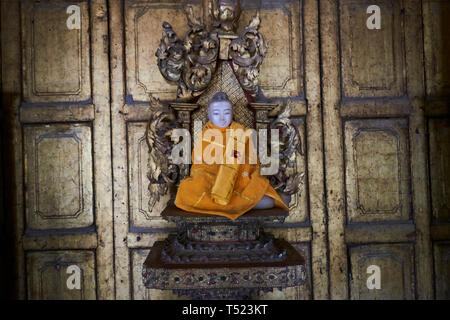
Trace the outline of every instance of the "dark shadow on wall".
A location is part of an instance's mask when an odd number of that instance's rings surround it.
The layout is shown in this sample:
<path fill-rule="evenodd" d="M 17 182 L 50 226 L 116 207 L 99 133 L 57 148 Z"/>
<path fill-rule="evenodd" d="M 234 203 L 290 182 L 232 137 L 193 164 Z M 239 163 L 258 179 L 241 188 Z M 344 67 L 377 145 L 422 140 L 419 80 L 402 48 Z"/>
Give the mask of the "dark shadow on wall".
<path fill-rule="evenodd" d="M 15 199 L 15 190 L 16 190 L 14 173 L 18 164 L 15 162 L 13 148 L 14 139 L 13 135 L 14 117 L 11 108 L 16 105 L 21 96 L 17 93 L 2 92 L 2 101 L 0 109 L 1 115 L 0 147 L 1 147 L 0 161 L 2 170 L 1 174 L 0 189 L 0 209 L 2 213 L 0 221 L 1 232 L 0 239 L 1 244 L 0 257 L 1 261 L 0 266 L 0 272 L 1 276 L 0 281 L 1 299 L 16 299 L 18 290 L 17 286 L 18 272 L 16 261 L 16 253 L 14 248 L 16 236 L 16 222 L 14 213 Z"/>
<path fill-rule="evenodd" d="M 446 119 L 447 126 L 450 122 L 450 1 L 444 4 L 443 2 L 439 13 L 440 17 L 440 37 L 441 49 L 439 57 L 439 62 L 442 67 L 443 81 L 442 91 L 442 96 L 445 102 L 446 107 L 441 117 Z M 442 264 L 439 268 L 443 274 L 436 274 L 433 279 L 439 289 L 435 291 L 435 298 L 442 300 L 450 300 L 450 270 L 448 270 L 450 255 L 450 250 L 447 246 L 447 252 L 441 257 L 440 262 Z M 442 165 L 448 169 L 441 168 L 447 172 L 447 177 L 444 177 L 445 181 L 445 188 L 450 188 L 450 182 L 448 179 L 448 171 L 450 170 L 449 159 L 447 159 L 447 164 Z M 444 140 L 444 147 L 448 155 L 450 148 L 450 139 Z M 446 236 L 447 244 L 450 240 L 450 234 L 448 232 Z M 446 203 L 449 208 L 449 199 L 447 199 Z M 446 223 L 450 223 L 448 217 Z M 445 284 L 440 287 L 439 283 Z M 446 216 L 449 217 L 448 211 Z M 442 149 L 441 152 L 445 152 Z M 447 272 L 443 271 L 447 269 Z"/>
<path fill-rule="evenodd" d="M 442 67 L 443 75 L 443 82 L 445 85 L 443 94 L 447 99 L 447 115 L 449 115 L 449 111 L 450 107 L 449 105 L 450 101 L 450 4 L 446 4 L 448 5 L 443 6 L 439 13 L 440 17 L 440 23 L 441 49 L 439 57 L 439 61 Z"/>

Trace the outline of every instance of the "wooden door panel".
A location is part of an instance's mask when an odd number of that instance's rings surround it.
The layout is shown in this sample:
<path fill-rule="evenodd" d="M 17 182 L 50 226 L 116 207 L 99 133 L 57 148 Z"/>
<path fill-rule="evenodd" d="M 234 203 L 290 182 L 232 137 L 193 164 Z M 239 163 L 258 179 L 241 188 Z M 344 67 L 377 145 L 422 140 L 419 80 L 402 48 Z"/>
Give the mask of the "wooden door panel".
<path fill-rule="evenodd" d="M 21 8 L 22 20 L 23 78 L 23 94 L 25 102 L 52 102 L 85 101 L 91 99 L 90 55 L 89 31 L 89 1 L 81 1 L 76 4 L 80 11 L 80 29 L 69 29 L 66 22 L 69 16 L 66 11 L 73 2 L 61 1 L 53 1 L 37 2 L 28 0 L 22 2 Z"/>
<path fill-rule="evenodd" d="M 264 36 L 269 48 L 263 64 L 261 68 L 259 79 L 260 85 L 266 97 L 270 98 L 291 97 L 304 97 L 304 92 L 303 53 L 304 49 L 303 36 L 303 1 L 299 0 L 281 1 L 266 1 L 257 2 L 251 1 L 242 1 L 242 11 L 238 29 L 240 31 L 244 29 L 255 14 L 257 10 L 260 12 L 261 22 L 260 31 Z"/>
<path fill-rule="evenodd" d="M 40 125 L 24 126 L 24 135 L 25 183 L 27 187 L 25 192 L 26 202 L 26 229 L 62 229 L 87 227 L 93 224 L 94 220 L 93 199 L 93 185 L 91 128 L 87 125 L 80 125 L 52 124 L 50 125 Z"/>
<path fill-rule="evenodd" d="M 31 252 L 27 254 L 28 294 L 28 298 L 34 300 L 91 300 L 96 299 L 95 255 L 93 251 L 72 251 L 68 250 L 65 251 Z M 67 282 L 71 280 L 69 278 L 73 273 L 69 267 L 75 265 L 80 268 L 80 289 L 75 288 L 71 289 L 67 286 Z"/>
<path fill-rule="evenodd" d="M 340 2 L 340 16 L 341 26 L 340 30 L 341 44 L 341 55 L 346 58 L 342 60 L 342 92 L 343 98 L 388 97 L 401 96 L 405 94 L 404 75 L 404 23 L 401 8 L 402 1 L 389 0 L 379 1 L 343 0 Z M 377 4 L 380 8 L 383 27 L 375 32 L 364 27 L 368 16 L 366 12 L 368 7 Z"/>
<path fill-rule="evenodd" d="M 449 275 L 449 254 L 450 228 L 449 224 L 450 220 L 450 195 L 449 191 L 450 167 L 449 163 L 450 141 L 449 129 L 450 125 L 450 65 L 448 54 L 450 47 L 450 37 L 449 33 L 450 23 L 448 16 L 450 12 L 450 1 L 442 0 L 423 0 L 423 7 L 425 81 L 426 93 L 424 107 L 427 117 L 429 146 L 428 151 L 429 163 L 428 161 L 431 202 L 431 236 L 433 244 L 435 299 L 450 299 L 449 290 L 450 286 Z"/>
<path fill-rule="evenodd" d="M 347 214 L 347 223 L 363 222 L 400 221 L 406 221 L 410 219 L 410 190 L 409 186 L 410 176 L 409 172 L 408 125 L 406 119 L 385 119 L 381 120 L 367 119 L 363 120 L 349 120 L 344 123 L 346 170 Z"/>
<path fill-rule="evenodd" d="M 446 300 L 450 300 L 450 242 L 435 242 L 433 247 L 434 251 L 435 271 L 436 276 L 435 277 L 436 295 L 436 299 Z"/>
<path fill-rule="evenodd" d="M 432 297 L 432 275 L 431 244 L 429 234 L 430 213 L 427 189 L 425 119 L 423 113 L 423 100 L 424 92 L 423 48 L 416 36 L 422 32 L 421 16 L 421 1 L 399 1 L 387 0 L 371 1 L 343 0 L 339 1 L 325 0 L 321 2 L 321 24 L 322 36 L 325 167 L 326 175 L 330 261 L 331 299 L 370 299 L 389 298 L 408 299 Z M 368 289 L 365 282 L 369 275 L 365 273 L 367 261 L 381 268 L 381 272 L 388 281 L 381 291 Z M 381 22 L 380 29 L 369 29 L 366 22 L 374 13 L 369 11 L 370 5 L 379 8 Z M 395 263 L 397 256 L 402 258 Z"/>
<path fill-rule="evenodd" d="M 100 299 L 113 298 L 112 193 L 110 138 L 108 45 L 106 0 L 81 1 L 50 0 L 42 1 L 27 0 L 2 2 L 2 54 L 9 62 L 3 66 L 8 76 L 5 89 L 15 99 L 5 100 L 9 113 L 8 119 L 14 163 L 12 174 L 16 188 L 10 205 L 14 213 L 17 277 L 22 280 L 28 274 L 28 286 L 19 282 L 19 297 L 33 299 Z M 68 263 L 76 265 L 82 270 L 82 289 L 69 290 L 66 284 L 67 275 L 64 270 Z M 67 21 L 75 13 L 79 19 L 79 27 L 69 28 Z M 15 40 L 7 40 L 6 33 Z M 75 11 L 67 10 L 74 5 Z"/>
<path fill-rule="evenodd" d="M 450 98 L 450 63 L 448 57 L 448 53 L 450 50 L 450 34 L 447 32 L 450 28 L 450 22 L 448 18 L 450 11 L 450 2 L 446 0 L 423 0 L 424 37 L 426 88 L 426 94 L 428 97 L 441 98 Z"/>
<path fill-rule="evenodd" d="M 166 81 L 159 71 L 156 61 L 155 53 L 160 43 L 160 37 L 162 30 L 162 25 L 163 21 L 169 22 L 179 37 L 182 37 L 188 30 L 188 22 L 184 10 L 186 5 L 194 11 L 197 17 L 202 17 L 203 15 L 201 4 L 197 1 L 191 1 L 187 3 L 179 2 L 173 2 L 169 4 L 164 1 L 158 1 L 156 0 L 148 1 L 126 0 L 124 6 L 124 20 L 126 48 L 126 60 L 127 70 L 126 75 L 127 87 L 127 93 L 132 101 L 149 101 L 149 94 L 153 94 L 161 99 L 170 99 L 176 95 L 177 86 Z"/>
<path fill-rule="evenodd" d="M 415 298 L 414 254 L 414 249 L 412 244 L 379 244 L 375 245 L 365 245 L 350 247 L 349 251 L 351 275 L 350 276 L 350 299 L 374 300 L 389 299 L 401 300 L 405 299 L 409 300 Z M 369 289 L 367 285 L 368 278 L 373 272 L 369 268 L 374 265 L 380 267 L 380 288 Z"/>
<path fill-rule="evenodd" d="M 432 212 L 433 219 L 436 221 L 441 223 L 450 222 L 450 187 L 449 183 L 450 179 L 450 166 L 449 162 L 450 156 L 450 118 L 431 118 L 428 120 L 429 132 L 430 170 L 431 190 Z"/>

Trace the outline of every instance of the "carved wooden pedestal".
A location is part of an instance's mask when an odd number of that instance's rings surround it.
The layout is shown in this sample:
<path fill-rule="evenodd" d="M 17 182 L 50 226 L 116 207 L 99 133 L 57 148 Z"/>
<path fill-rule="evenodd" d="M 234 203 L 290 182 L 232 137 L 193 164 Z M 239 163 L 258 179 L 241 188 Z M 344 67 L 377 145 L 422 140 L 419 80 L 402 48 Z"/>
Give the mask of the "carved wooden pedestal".
<path fill-rule="evenodd" d="M 303 258 L 288 242 L 278 239 L 263 231 L 263 223 L 282 223 L 288 213 L 280 208 L 276 208 L 265 210 L 252 210 L 234 221 L 224 217 L 209 215 L 188 213 L 170 204 L 162 214 L 163 219 L 177 223 L 177 234 L 170 235 L 165 241 L 156 242 L 143 265 L 143 280 L 146 287 L 152 289 L 172 290 L 179 295 L 187 295 L 194 299 L 248 299 L 262 291 L 271 291 L 275 288 L 281 289 L 287 287 L 303 285 L 306 279 L 305 262 Z"/>

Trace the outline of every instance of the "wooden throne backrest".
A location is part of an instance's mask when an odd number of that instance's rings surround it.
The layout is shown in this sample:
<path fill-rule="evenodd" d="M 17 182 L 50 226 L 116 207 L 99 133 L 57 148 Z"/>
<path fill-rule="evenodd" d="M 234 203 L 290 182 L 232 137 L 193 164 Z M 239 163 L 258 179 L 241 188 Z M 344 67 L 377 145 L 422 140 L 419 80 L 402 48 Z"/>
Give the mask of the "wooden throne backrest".
<path fill-rule="evenodd" d="M 208 121 L 208 104 L 213 95 L 217 92 L 225 92 L 228 96 L 233 106 L 233 120 L 248 128 L 255 128 L 255 120 L 254 111 L 249 106 L 249 102 L 232 69 L 228 61 L 220 61 L 217 69 L 207 89 L 202 93 L 197 102 L 198 108 L 191 113 L 191 133 L 194 138 L 202 131 L 194 132 L 194 121 L 202 121 L 201 129 Z"/>

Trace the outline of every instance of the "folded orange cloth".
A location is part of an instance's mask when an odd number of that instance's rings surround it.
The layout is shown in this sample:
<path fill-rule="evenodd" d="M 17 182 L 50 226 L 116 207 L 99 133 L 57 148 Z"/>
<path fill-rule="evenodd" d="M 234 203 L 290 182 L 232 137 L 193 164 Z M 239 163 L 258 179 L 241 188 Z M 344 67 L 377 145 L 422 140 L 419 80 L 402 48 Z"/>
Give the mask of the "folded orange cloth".
<path fill-rule="evenodd" d="M 247 135 L 239 135 L 232 140 L 226 141 L 226 129 L 247 131 L 245 127 L 236 122 L 232 122 L 230 126 L 226 128 L 217 127 L 208 121 L 203 130 L 201 138 L 196 142 L 196 146 L 203 156 L 207 147 L 213 156 L 222 156 L 223 164 L 213 163 L 209 164 L 205 163 L 206 158 L 200 163 L 195 163 L 194 156 L 200 156 L 195 154 L 195 147 L 192 156 L 193 162 L 190 175 L 181 181 L 178 190 L 175 201 L 177 207 L 186 211 L 224 216 L 234 220 L 253 208 L 265 195 L 273 197 L 275 206 L 289 210 L 265 177 L 261 176 L 259 162 L 251 165 L 250 160 L 251 141 Z M 217 129 L 223 138 L 217 137 L 213 140 L 211 136 L 204 133 L 209 129 Z M 239 151 L 239 144 L 245 144 L 245 162 Z M 235 163 L 226 163 L 227 153 L 231 151 L 230 157 L 235 159 Z M 227 148 L 229 142 L 235 145 Z"/>

